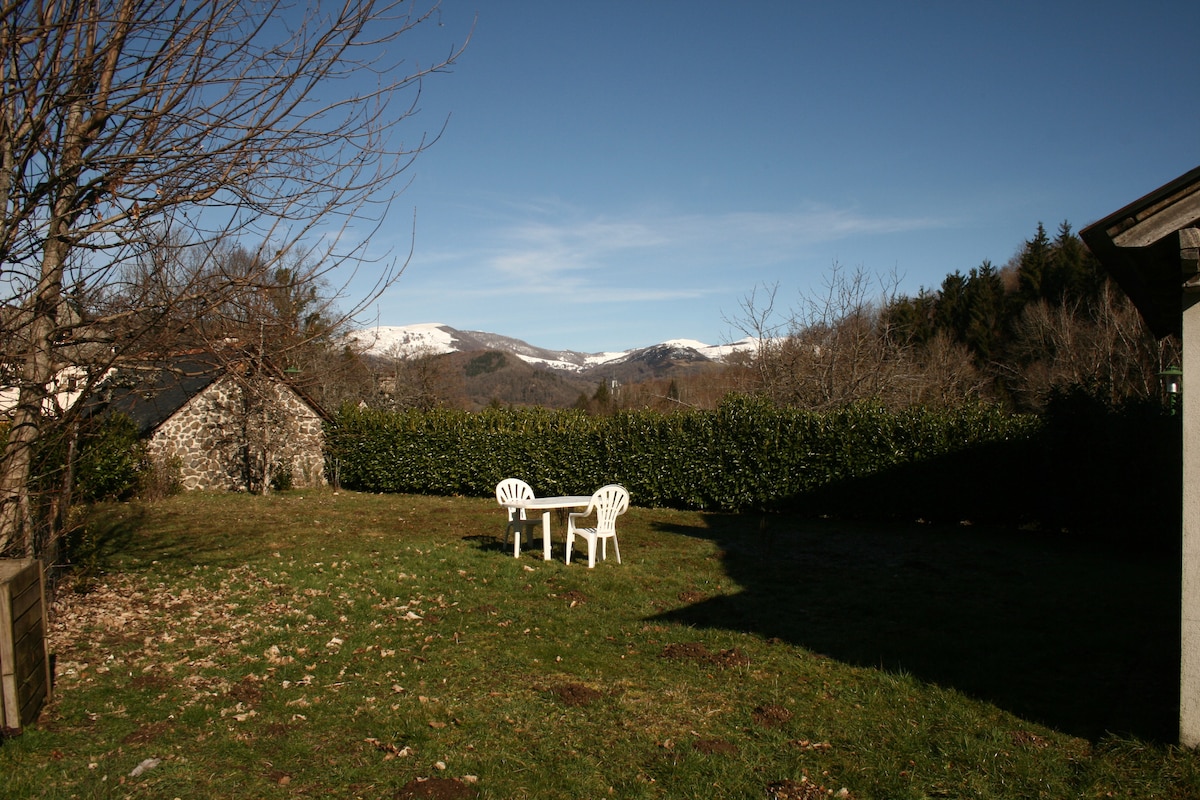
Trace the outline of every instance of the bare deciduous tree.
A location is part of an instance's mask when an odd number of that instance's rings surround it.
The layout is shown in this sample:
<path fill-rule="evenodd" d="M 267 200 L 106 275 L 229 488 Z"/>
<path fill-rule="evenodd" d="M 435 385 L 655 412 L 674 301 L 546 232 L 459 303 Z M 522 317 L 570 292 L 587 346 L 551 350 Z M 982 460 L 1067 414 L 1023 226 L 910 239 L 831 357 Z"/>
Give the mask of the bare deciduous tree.
<path fill-rule="evenodd" d="M 914 342 L 888 310 L 896 308 L 899 280 L 897 276 L 873 276 L 861 267 L 848 271 L 835 264 L 820 292 L 802 296 L 799 307 L 782 314 L 776 311 L 776 286 L 753 292 L 742 304 L 742 319 L 734 325 L 760 343 L 750 362 L 760 392 L 781 404 L 822 410 L 869 398 L 891 407 L 951 404 L 982 395 L 987 385 L 966 347 L 940 335 L 925 343 Z"/>
<path fill-rule="evenodd" d="M 462 387 L 458 385 L 441 355 L 428 348 L 414 348 L 398 343 L 390 347 L 378 361 L 378 393 L 385 407 L 392 409 L 429 409 L 452 405 L 462 392 Z"/>
<path fill-rule="evenodd" d="M 234 295 L 259 290 L 283 264 L 312 263 L 314 278 L 350 261 L 379 272 L 360 308 L 393 280 L 404 261 L 368 259 L 369 228 L 378 224 L 395 192 L 393 180 L 432 139 L 400 140 L 398 128 L 416 112 L 422 79 L 451 65 L 462 48 L 451 45 L 427 62 L 406 63 L 396 55 L 414 30 L 439 14 L 437 0 L 339 0 L 335 2 L 275 0 L 0 0 L 0 281 L 4 352 L 20 390 L 0 464 L 0 551 L 35 551 L 31 486 L 36 444 L 54 422 L 42 414 L 48 389 L 69 344 L 77 354 L 89 346 L 97 370 L 138 351 L 165 318 L 208 315 Z M 172 274 L 188 248 L 207 254 L 220 243 L 245 238 L 262 244 L 250 268 L 199 281 L 184 273 Z M 137 262 L 141 284 L 117 288 Z M 91 319 L 83 311 L 91 306 L 107 312 Z"/>
<path fill-rule="evenodd" d="M 904 403 L 940 407 L 950 406 L 986 396 L 990 381 L 977 367 L 969 349 L 963 344 L 952 341 L 946 331 L 936 333 L 929 341 L 910 351 L 915 361 L 914 380 L 910 382 Z"/>
<path fill-rule="evenodd" d="M 1084 387 L 1103 400 L 1115 404 L 1130 398 L 1152 398 L 1159 393 L 1157 373 L 1179 360 L 1178 343 L 1174 338 L 1157 339 L 1150 334 L 1133 304 L 1109 282 L 1086 307 L 1077 301 L 1064 300 L 1054 304 L 1044 300 L 1026 306 L 1017 324 L 1014 346 L 1015 366 L 1012 385 L 1026 407 L 1042 408 L 1053 391 L 1073 387 Z"/>
<path fill-rule="evenodd" d="M 789 365 L 784 362 L 782 347 L 789 330 L 789 320 L 781 317 L 776 309 L 778 283 L 754 288 L 740 303 L 740 315 L 731 319 L 727 318 L 726 322 L 756 343 L 753 355 L 746 361 L 746 365 L 754 375 L 760 390 L 771 396 L 777 396 L 789 380 Z"/>
<path fill-rule="evenodd" d="M 895 301 L 899 281 L 895 276 L 885 277 L 873 276 L 861 267 L 848 272 L 835 263 L 820 293 L 802 296 L 800 307 L 789 312 L 781 323 L 774 309 L 776 291 L 767 290 L 765 303 L 752 295 L 742 306 L 744 320 L 740 329 L 760 342 L 754 361 L 763 392 L 778 403 L 813 408 L 829 408 L 864 399 L 876 399 L 891 405 L 904 405 L 929 395 L 924 386 L 926 378 L 912 344 L 899 335 L 883 310 Z"/>

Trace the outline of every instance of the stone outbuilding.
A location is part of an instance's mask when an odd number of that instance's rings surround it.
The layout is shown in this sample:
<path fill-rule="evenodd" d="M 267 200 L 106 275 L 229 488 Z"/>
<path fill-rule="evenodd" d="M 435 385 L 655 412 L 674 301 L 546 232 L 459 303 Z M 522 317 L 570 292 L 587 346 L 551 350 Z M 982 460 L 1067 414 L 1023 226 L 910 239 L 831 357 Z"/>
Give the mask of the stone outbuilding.
<path fill-rule="evenodd" d="M 329 416 L 274 368 L 249 359 L 229 361 L 207 354 L 191 354 L 152 364 L 121 367 L 98 387 L 97 400 L 102 413 L 122 413 L 132 419 L 147 444 L 154 467 L 165 470 L 186 490 L 264 491 L 273 488 L 310 488 L 325 485 L 323 425 Z"/>

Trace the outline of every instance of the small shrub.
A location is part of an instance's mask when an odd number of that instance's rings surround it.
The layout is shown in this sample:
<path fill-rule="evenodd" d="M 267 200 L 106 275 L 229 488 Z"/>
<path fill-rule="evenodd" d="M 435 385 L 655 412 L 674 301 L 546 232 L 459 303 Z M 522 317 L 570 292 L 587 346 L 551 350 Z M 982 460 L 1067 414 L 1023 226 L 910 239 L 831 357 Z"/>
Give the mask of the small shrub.
<path fill-rule="evenodd" d="M 93 428 L 83 431 L 80 437 L 79 454 L 75 471 L 77 496 L 85 502 L 126 499 L 134 494 L 140 485 L 142 475 L 148 468 L 148 458 L 145 445 L 139 438 L 136 424 L 127 416 L 114 413 L 100 421 Z"/>
<path fill-rule="evenodd" d="M 182 461 L 178 456 L 168 457 L 160 457 L 147 460 L 146 468 L 141 473 L 137 495 L 146 500 L 159 500 L 178 494 L 182 491 Z"/>
<path fill-rule="evenodd" d="M 291 466 L 286 464 L 278 464 L 272 472 L 271 487 L 272 491 L 286 491 L 292 489 L 294 485 L 294 478 Z"/>

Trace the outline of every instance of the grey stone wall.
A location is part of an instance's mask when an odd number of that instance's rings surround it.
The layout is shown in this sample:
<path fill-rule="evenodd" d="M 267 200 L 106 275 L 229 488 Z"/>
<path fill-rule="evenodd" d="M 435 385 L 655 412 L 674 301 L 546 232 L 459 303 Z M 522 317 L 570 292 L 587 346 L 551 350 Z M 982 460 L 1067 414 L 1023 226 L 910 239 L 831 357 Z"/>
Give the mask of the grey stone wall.
<path fill-rule="evenodd" d="M 247 402 L 247 388 L 225 375 L 189 401 L 154 432 L 149 442 L 150 454 L 155 463 L 176 470 L 182 487 L 186 490 L 247 490 L 245 465 L 248 447 L 252 458 L 267 458 L 290 473 L 292 487 L 307 488 L 325 485 L 322 420 L 316 412 L 285 384 L 275 381 L 256 383 L 254 391 L 268 402 Z"/>

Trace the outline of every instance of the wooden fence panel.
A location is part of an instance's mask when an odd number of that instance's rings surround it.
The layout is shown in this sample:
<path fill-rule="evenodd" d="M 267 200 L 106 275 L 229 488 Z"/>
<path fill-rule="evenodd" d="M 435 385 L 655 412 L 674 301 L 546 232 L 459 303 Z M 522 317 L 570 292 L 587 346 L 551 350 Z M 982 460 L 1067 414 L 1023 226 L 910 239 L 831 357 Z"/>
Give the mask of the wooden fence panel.
<path fill-rule="evenodd" d="M 46 623 L 46 607 L 41 562 L 32 559 L 0 561 L 0 729 L 7 734 L 18 733 L 24 726 L 33 722 L 51 693 L 50 663 L 45 639 Z"/>

